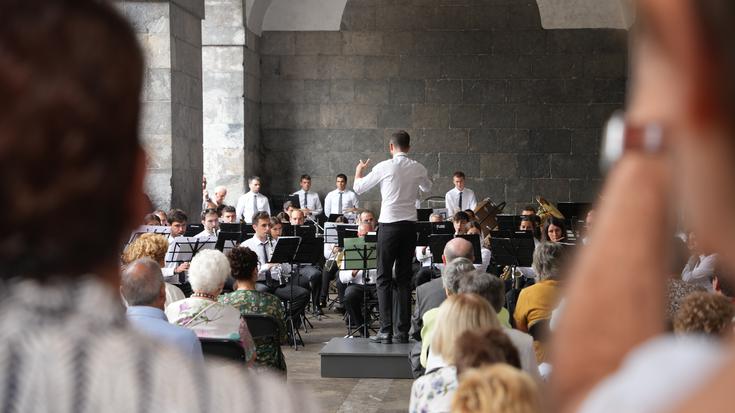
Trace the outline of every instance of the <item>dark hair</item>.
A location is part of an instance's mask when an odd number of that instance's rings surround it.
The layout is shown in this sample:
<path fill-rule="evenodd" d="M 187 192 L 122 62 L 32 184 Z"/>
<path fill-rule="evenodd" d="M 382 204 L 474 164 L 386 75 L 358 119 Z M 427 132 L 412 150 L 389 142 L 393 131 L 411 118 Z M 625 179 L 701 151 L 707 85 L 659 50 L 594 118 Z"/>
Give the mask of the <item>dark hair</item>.
<path fill-rule="evenodd" d="M 286 211 L 290 208 L 294 207 L 293 206 L 293 202 L 290 200 L 288 200 L 284 202 L 283 206 L 283 210 Z"/>
<path fill-rule="evenodd" d="M 307 180 L 311 181 L 312 180 L 311 176 L 307 174 L 303 174 L 302 176 L 301 174 L 300 181 L 303 180 Z"/>
<path fill-rule="evenodd" d="M 260 177 L 258 176 L 250 176 L 248 179 L 248 184 L 252 183 L 255 179 L 256 180 L 262 184 L 262 181 Z"/>
<path fill-rule="evenodd" d="M 203 221 L 205 220 L 207 215 L 216 214 L 219 218 L 219 214 L 216 209 L 210 208 L 209 208 L 202 211 L 200 220 Z"/>
<path fill-rule="evenodd" d="M 337 179 L 341 178 L 345 180 L 346 181 L 348 180 L 347 176 L 344 174 L 341 173 L 337 175 L 336 178 Z"/>
<path fill-rule="evenodd" d="M 270 220 L 270 215 L 266 212 L 262 211 L 258 211 L 260 212 L 256 212 L 253 216 L 252 221 L 253 224 L 257 224 L 258 221 L 263 220 Z"/>
<path fill-rule="evenodd" d="M 410 146 L 410 137 L 407 132 L 403 130 L 399 130 L 391 135 L 390 142 L 399 149 L 404 150 L 408 149 Z"/>
<path fill-rule="evenodd" d="M 342 214 L 335 219 L 335 223 L 346 223 L 348 222 L 347 218 L 345 218 Z"/>
<path fill-rule="evenodd" d="M 279 212 L 276 216 L 281 222 L 289 222 L 290 220 L 290 219 L 287 213 L 282 211 L 283 212 Z"/>
<path fill-rule="evenodd" d="M 220 216 L 222 215 L 223 211 L 227 205 L 223 204 L 220 205 L 218 205 L 215 209 L 215 210 L 219 217 Z"/>
<path fill-rule="evenodd" d="M 5 209 L 0 254 L 2 278 L 21 275 L 44 280 L 57 273 L 72 277 L 91 271 L 116 257 L 123 239 L 141 217 L 130 215 L 132 200 L 141 194 L 133 194 L 133 182 L 130 177 L 142 152 L 138 137 L 140 98 L 143 75 L 143 56 L 131 27 L 109 2 L 49 0 L 45 1 L 7 0 L 0 3 L 0 13 L 3 17 L 0 33 L 0 201 Z M 84 205 L 95 205 L 80 216 L 79 208 Z M 90 221 L 107 223 L 103 225 L 83 225 Z"/>
<path fill-rule="evenodd" d="M 548 230 L 551 225 L 558 226 L 561 230 L 563 238 L 566 238 L 566 226 L 564 220 L 557 218 L 553 216 L 548 216 L 541 235 L 541 241 L 550 241 L 548 237 Z"/>
<path fill-rule="evenodd" d="M 283 225 L 283 223 L 280 218 L 279 218 L 276 216 L 271 216 L 270 219 L 270 223 L 272 227 L 276 225 Z"/>
<path fill-rule="evenodd" d="M 226 213 L 224 212 L 231 213 L 236 213 L 236 208 L 232 206 L 228 205 L 224 205 L 222 209 L 222 213 Z"/>
<path fill-rule="evenodd" d="M 247 280 L 251 280 L 258 277 L 253 275 L 254 270 L 258 267 L 258 255 L 247 247 L 242 247 L 238 246 L 230 250 L 227 255 L 230 264 L 231 274 L 234 279 L 243 281 Z"/>
<path fill-rule="evenodd" d="M 453 174 L 453 178 L 455 177 L 464 178 L 462 179 L 466 178 L 465 173 L 461 171 L 455 171 Z"/>
<path fill-rule="evenodd" d="M 536 215 L 537 211 L 536 207 L 530 204 L 528 204 L 523 207 L 522 211 L 533 211 L 534 215 L 535 213 Z"/>
<path fill-rule="evenodd" d="M 517 368 L 521 368 L 520 358 L 517 350 L 509 338 L 502 330 L 495 328 L 487 328 L 477 331 L 469 330 L 462 333 L 457 339 L 455 350 L 455 363 L 458 376 L 465 371 L 474 368 L 478 368 L 486 365 L 498 363 L 505 363 Z"/>
<path fill-rule="evenodd" d="M 181 223 L 185 223 L 189 221 L 187 216 L 182 210 L 178 209 L 173 209 L 167 214 L 167 218 L 170 224 L 171 223 L 177 222 Z"/>
<path fill-rule="evenodd" d="M 470 217 L 469 216 L 466 212 L 462 211 L 457 211 L 452 218 L 453 223 L 454 222 L 462 221 L 470 221 Z"/>
<path fill-rule="evenodd" d="M 146 225 L 161 225 L 161 221 L 159 217 L 153 213 L 149 213 L 144 216 L 143 220 L 143 224 Z"/>
<path fill-rule="evenodd" d="M 471 220 L 467 222 L 464 227 L 465 231 L 468 231 L 473 228 L 477 229 L 481 231 L 482 231 L 482 227 L 481 226 L 477 221 Z"/>

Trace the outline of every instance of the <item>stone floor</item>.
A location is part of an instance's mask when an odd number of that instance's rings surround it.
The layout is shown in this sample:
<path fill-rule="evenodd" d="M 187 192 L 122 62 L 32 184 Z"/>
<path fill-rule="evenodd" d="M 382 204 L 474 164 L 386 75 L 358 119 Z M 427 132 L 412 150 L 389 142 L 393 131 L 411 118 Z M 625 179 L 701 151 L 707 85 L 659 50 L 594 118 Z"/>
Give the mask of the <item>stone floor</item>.
<path fill-rule="evenodd" d="M 319 351 L 331 338 L 345 335 L 344 322 L 341 315 L 326 309 L 326 315 L 317 320 L 311 316 L 310 320 L 315 328 L 306 333 L 302 332 L 302 336 L 305 346 L 294 351 L 292 347 L 283 347 L 288 367 L 288 382 L 312 389 L 321 406 L 321 411 L 326 413 L 339 412 L 380 413 L 407 411 L 409 402 L 412 380 L 404 379 L 365 379 L 321 378 L 320 373 L 320 364 Z"/>

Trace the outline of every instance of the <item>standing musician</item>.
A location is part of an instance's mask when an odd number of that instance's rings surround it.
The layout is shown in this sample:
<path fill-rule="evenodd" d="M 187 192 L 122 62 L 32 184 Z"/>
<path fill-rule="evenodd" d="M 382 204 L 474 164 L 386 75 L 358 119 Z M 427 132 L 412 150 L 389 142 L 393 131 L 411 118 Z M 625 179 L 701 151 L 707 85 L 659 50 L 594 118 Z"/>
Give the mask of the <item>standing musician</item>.
<path fill-rule="evenodd" d="M 236 213 L 238 219 L 246 223 L 251 224 L 253 218 L 257 212 L 265 212 L 270 216 L 270 207 L 268 198 L 260 193 L 261 189 L 261 178 L 254 176 L 249 178 L 248 182 L 250 191 L 242 195 L 238 200 L 236 206 Z"/>
<path fill-rule="evenodd" d="M 454 216 L 457 212 L 469 209 L 474 210 L 477 204 L 477 201 L 474 192 L 470 189 L 465 187 L 465 174 L 461 171 L 456 171 L 453 175 L 453 182 L 455 187 L 446 193 L 445 198 L 445 203 L 448 215 L 450 217 Z"/>
<path fill-rule="evenodd" d="M 314 219 L 321 214 L 323 209 L 318 193 L 314 192 L 310 192 L 312 179 L 309 174 L 305 174 L 300 177 L 300 183 L 301 189 L 298 191 L 292 194 L 292 196 L 298 196 L 301 209 L 306 216 Z"/>
<path fill-rule="evenodd" d="M 391 136 L 389 146 L 392 159 L 380 162 L 366 176 L 364 173 L 369 163 L 369 159 L 364 162 L 361 159 L 356 167 L 354 189 L 358 195 L 364 193 L 379 184 L 382 198 L 377 245 L 377 286 L 380 316 L 380 332 L 369 340 L 378 343 L 408 342 L 408 333 L 410 326 L 410 289 L 412 270 L 412 261 L 416 244 L 416 228 L 417 214 L 415 203 L 417 190 L 429 192 L 432 185 L 425 167 L 419 163 L 406 157 L 410 147 L 410 135 L 404 131 L 398 131 Z M 396 303 L 396 315 L 393 312 L 394 299 Z M 394 264 L 395 264 L 395 279 L 392 272 Z"/>
<path fill-rule="evenodd" d="M 338 174 L 336 177 L 336 189 L 327 194 L 324 205 L 324 214 L 328 217 L 332 214 L 341 214 L 350 220 L 354 220 L 355 216 L 355 212 L 359 206 L 359 200 L 356 194 L 352 190 L 346 189 L 347 181 L 347 176 L 344 174 Z"/>
<path fill-rule="evenodd" d="M 288 266 L 275 263 L 268 263 L 271 257 L 275 246 L 275 243 L 270 236 L 271 225 L 270 216 L 264 212 L 259 212 L 252 219 L 255 232 L 254 236 L 240 244 L 240 246 L 247 247 L 258 255 L 259 266 L 256 286 L 256 290 L 273 294 L 283 300 L 291 300 L 293 314 L 300 314 L 304 310 L 309 299 L 309 292 L 297 285 L 289 285 L 283 280 L 281 276 L 284 272 L 284 267 Z M 268 283 L 268 279 L 276 281 Z M 294 320 L 294 323 L 298 320 L 297 316 Z"/>

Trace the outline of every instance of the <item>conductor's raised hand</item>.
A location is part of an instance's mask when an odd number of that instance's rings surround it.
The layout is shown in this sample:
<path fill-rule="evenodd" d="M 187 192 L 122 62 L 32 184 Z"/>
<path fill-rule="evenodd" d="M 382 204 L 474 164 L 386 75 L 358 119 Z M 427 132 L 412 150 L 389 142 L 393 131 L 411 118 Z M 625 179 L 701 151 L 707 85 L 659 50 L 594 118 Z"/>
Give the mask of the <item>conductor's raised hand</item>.
<path fill-rule="evenodd" d="M 367 160 L 363 161 L 364 160 L 359 160 L 359 162 L 356 168 L 356 170 L 355 174 L 356 178 L 359 178 L 363 176 L 364 172 L 368 165 L 370 161 L 369 157 Z"/>

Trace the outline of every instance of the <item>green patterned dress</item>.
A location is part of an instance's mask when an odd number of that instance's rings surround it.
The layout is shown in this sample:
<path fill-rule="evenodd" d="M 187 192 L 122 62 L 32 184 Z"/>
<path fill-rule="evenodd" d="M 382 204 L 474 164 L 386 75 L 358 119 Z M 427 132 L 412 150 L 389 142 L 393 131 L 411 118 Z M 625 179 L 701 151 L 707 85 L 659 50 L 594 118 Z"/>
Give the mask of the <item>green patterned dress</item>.
<path fill-rule="evenodd" d="M 234 307 L 239 310 L 241 315 L 252 314 L 271 315 L 278 321 L 281 342 L 275 343 L 271 340 L 259 338 L 255 339 L 256 349 L 256 365 L 265 366 L 286 372 L 286 363 L 281 348 L 281 343 L 286 340 L 286 329 L 284 321 L 284 312 L 281 300 L 274 295 L 253 290 L 235 290 L 237 291 L 222 295 L 218 298 L 220 302 Z"/>

